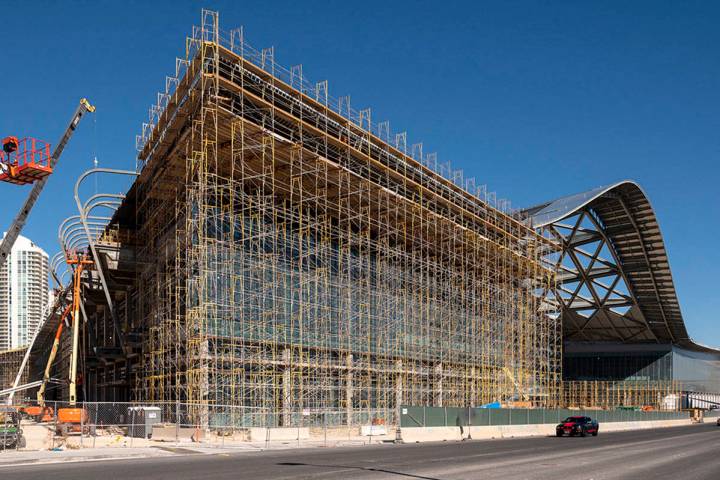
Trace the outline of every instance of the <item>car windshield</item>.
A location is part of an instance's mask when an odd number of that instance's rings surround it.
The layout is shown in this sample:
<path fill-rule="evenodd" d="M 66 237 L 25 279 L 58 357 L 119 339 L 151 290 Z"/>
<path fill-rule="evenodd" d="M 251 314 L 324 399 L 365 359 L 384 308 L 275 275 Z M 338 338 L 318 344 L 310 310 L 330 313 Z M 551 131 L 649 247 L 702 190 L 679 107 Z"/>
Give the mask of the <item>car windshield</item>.
<path fill-rule="evenodd" d="M 564 420 L 563 419 L 563 423 L 582 423 L 584 422 L 584 418 L 582 417 L 569 417 Z"/>

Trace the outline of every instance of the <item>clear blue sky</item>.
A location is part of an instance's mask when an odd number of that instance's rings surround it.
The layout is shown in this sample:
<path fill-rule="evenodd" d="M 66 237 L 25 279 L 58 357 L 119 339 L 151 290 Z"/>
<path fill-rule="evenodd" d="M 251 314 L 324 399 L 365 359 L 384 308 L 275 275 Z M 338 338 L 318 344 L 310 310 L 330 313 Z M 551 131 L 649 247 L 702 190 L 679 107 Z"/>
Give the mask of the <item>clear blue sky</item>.
<path fill-rule="evenodd" d="M 424 142 L 425 152 L 437 151 L 440 161 L 451 161 L 519 208 L 625 178 L 637 180 L 650 196 L 660 221 L 682 307 L 692 337 L 702 342 L 720 346 L 718 276 L 720 249 L 715 244 L 720 235 L 720 157 L 720 4 L 716 2 L 611 1 L 595 2 L 503 1 L 491 2 L 316 2 L 311 0 L 280 2 L 4 2 L 0 39 L 2 53 L 0 135 L 34 136 L 55 143 L 81 96 L 97 104 L 96 122 L 89 117 L 70 143 L 24 233 L 53 255 L 57 250 L 56 230 L 62 218 L 75 213 L 71 185 L 97 154 L 102 167 L 134 168 L 134 139 L 167 75 L 174 71 L 174 57 L 183 55 L 185 38 L 204 7 L 219 10 L 224 30 L 244 25 L 248 41 L 256 47 L 276 46 L 276 59 L 285 66 L 303 63 L 304 75 L 314 81 L 328 79 L 332 96 L 351 95 L 355 108 L 373 107 L 373 120 L 389 119 L 393 131 L 408 130 L 410 142 Z M 0 228 L 6 228 L 28 190 L 0 184 Z M 125 186 L 101 181 L 101 190 L 120 192 Z"/>

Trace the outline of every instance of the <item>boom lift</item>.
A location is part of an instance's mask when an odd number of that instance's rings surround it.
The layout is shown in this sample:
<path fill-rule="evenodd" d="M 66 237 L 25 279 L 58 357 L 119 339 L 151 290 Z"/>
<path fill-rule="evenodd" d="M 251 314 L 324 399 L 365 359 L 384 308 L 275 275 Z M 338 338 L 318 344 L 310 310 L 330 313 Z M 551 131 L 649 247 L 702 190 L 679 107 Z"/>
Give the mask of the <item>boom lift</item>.
<path fill-rule="evenodd" d="M 57 429 L 59 433 L 64 435 L 71 431 L 79 433 L 83 424 L 87 422 L 87 411 L 83 408 L 76 408 L 77 396 L 77 372 L 79 348 L 80 309 L 82 277 L 84 272 L 90 268 L 94 263 L 86 254 L 79 254 L 75 252 L 67 252 L 67 264 L 74 266 L 73 279 L 73 287 L 71 325 L 72 329 L 72 347 L 70 359 L 69 407 L 58 409 L 58 422 Z M 56 342 L 59 342 L 59 335 L 56 333 Z M 62 328 L 62 321 L 58 329 Z M 52 349 L 56 351 L 54 344 Z"/>
<path fill-rule="evenodd" d="M 58 351 L 61 337 L 65 321 L 69 314 L 72 306 L 68 305 L 65 309 L 60 317 L 54 340 L 48 359 L 41 384 L 37 394 L 37 406 L 31 406 L 23 408 L 26 415 L 33 417 L 38 422 L 43 422 L 52 420 L 54 412 L 52 408 L 46 405 L 45 400 L 45 391 L 50 379 L 51 369 Z"/>
<path fill-rule="evenodd" d="M 71 432 L 80 432 L 88 418 L 87 411 L 83 408 L 76 408 L 77 396 L 77 371 L 79 354 L 80 318 L 82 295 L 82 280 L 84 272 L 88 271 L 95 263 L 85 253 L 81 253 L 66 251 L 67 263 L 73 268 L 72 283 L 72 303 L 65 308 L 61 314 L 50 353 L 46 365 L 42 381 L 28 384 L 29 388 L 39 385 L 39 389 L 37 393 L 37 406 L 29 406 L 22 409 L 24 413 L 39 422 L 49 421 L 53 419 L 54 410 L 45 403 L 45 392 L 47 384 L 53 381 L 50 377 L 51 369 L 58 352 L 66 319 L 70 320 L 71 334 L 71 346 L 69 384 L 69 407 L 57 409 L 57 433 L 63 436 Z M 86 427 L 86 432 L 91 434 L 91 430 Z"/>
<path fill-rule="evenodd" d="M 49 143 L 32 138 L 18 138 L 14 136 L 9 136 L 2 139 L 2 149 L 0 153 L 0 181 L 19 185 L 34 184 L 24 203 L 4 237 L 0 241 L 0 268 L 2 268 L 9 255 L 16 240 L 26 223 L 31 211 L 43 190 L 48 179 L 83 116 L 89 112 L 94 112 L 95 108 L 83 97 L 51 155 Z M 74 407 L 76 399 L 76 378 L 78 335 L 79 321 L 78 317 L 79 305 L 79 280 L 82 274 L 83 267 L 89 260 L 80 260 L 76 268 L 73 303 L 73 346 L 70 385 L 70 405 Z M 28 407 L 27 414 L 33 414 L 40 421 L 52 415 L 52 409 L 45 406 L 44 397 L 45 388 L 48 382 L 51 367 L 58 349 L 64 321 L 69 311 L 69 306 L 61 317 L 38 395 L 38 407 Z M 80 416 L 85 410 L 70 408 L 59 410 L 59 414 L 64 410 L 65 422 L 72 424 L 76 416 L 80 424 Z M 74 411 L 81 410 L 80 414 Z"/>
<path fill-rule="evenodd" d="M 28 219 L 29 215 L 62 153 L 67 143 L 72 136 L 79 122 L 86 112 L 95 112 L 95 108 L 84 97 L 80 103 L 56 147 L 50 156 L 50 144 L 31 138 L 19 139 L 13 136 L 6 137 L 2 141 L 2 152 L 0 152 L 0 181 L 21 185 L 34 183 L 33 187 L 5 236 L 0 243 L 0 268 L 2 268 L 16 240 Z"/>

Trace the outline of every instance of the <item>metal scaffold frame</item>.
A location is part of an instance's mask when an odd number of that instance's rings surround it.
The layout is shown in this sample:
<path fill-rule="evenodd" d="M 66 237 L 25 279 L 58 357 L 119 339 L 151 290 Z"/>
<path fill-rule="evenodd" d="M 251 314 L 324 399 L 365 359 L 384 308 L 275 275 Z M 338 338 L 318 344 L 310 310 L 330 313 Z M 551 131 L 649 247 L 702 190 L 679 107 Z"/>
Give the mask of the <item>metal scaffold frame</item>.
<path fill-rule="evenodd" d="M 302 68 L 291 69 L 291 85 L 278 80 L 272 49 L 261 53 L 264 70 L 246 59 L 243 35 L 235 35 L 230 49 L 222 45 L 217 14 L 205 11 L 202 25 L 187 42 L 187 69 L 172 102 L 184 106 L 188 131 L 173 153 L 186 170 L 175 200 L 176 240 L 174 273 L 166 276 L 180 310 L 165 323 L 153 326 L 147 356 L 158 374 L 143 380 L 146 398 L 157 400 L 180 398 L 195 404 L 244 405 L 279 414 L 281 424 L 291 424 L 290 415 L 306 410 L 346 408 L 349 416 L 367 409 L 393 411 L 401 404 L 476 405 L 496 400 L 527 399 L 544 402 L 553 397 L 559 378 L 556 319 L 541 313 L 542 296 L 537 293 L 553 286 L 553 273 L 541 262 L 546 244 L 525 225 L 475 199 L 471 208 L 448 201 L 441 192 L 446 182 L 372 134 L 369 110 L 361 113 L 357 123 L 337 115 L 292 86 L 303 85 Z M 172 163 L 172 156 L 162 156 L 152 140 L 169 136 L 164 110 L 144 151 L 155 146 L 151 159 L 140 154 L 147 168 L 152 162 Z"/>
<path fill-rule="evenodd" d="M 273 48 L 256 51 L 246 43 L 242 30 L 221 33 L 216 12 L 203 11 L 202 20 L 186 43 L 186 57 L 176 62 L 176 77 L 168 78 L 139 140 L 138 176 L 97 245 L 100 249 L 110 232 L 118 251 L 132 250 L 133 284 L 113 293 L 117 314 L 133 351 L 117 363 L 136 401 L 185 402 L 194 406 L 190 414 L 196 423 L 209 426 L 222 414 L 224 425 L 247 425 L 244 411 L 274 415 L 275 425 L 299 425 L 305 416 L 331 411 L 345 413 L 332 422 L 354 424 L 369 417 L 395 421 L 400 405 L 475 406 L 496 401 L 555 407 L 561 395 L 561 331 L 556 309 L 545 301 L 547 292 L 555 287 L 555 269 L 545 258 L 560 248 L 509 213 L 509 206 L 447 166 L 438 166 L 435 154 L 424 155 L 420 143 L 408 148 L 406 134 L 396 135 L 392 144 L 388 122 L 373 125 L 370 110 L 353 111 L 348 97 L 332 101 L 326 81 L 310 87 L 300 66 L 285 70 L 276 63 Z M 89 374 L 89 397 L 106 397 L 122 380 L 103 365 Z M 109 315 L 103 313 L 96 330 L 111 332 Z"/>
<path fill-rule="evenodd" d="M 27 346 L 18 348 L 0 351 L 0 390 L 28 383 L 29 379 L 29 366 L 25 365 L 22 372 L 17 378 L 27 350 Z M 5 399 L 0 399 L 1 402 Z"/>

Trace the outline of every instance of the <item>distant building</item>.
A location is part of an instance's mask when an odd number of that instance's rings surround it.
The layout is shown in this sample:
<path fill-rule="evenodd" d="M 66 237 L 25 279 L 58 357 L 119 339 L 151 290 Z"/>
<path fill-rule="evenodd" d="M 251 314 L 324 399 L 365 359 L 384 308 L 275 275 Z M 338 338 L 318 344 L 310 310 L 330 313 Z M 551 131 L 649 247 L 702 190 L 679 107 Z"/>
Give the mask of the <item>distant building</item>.
<path fill-rule="evenodd" d="M 19 236 L 12 249 L 9 258 L 0 270 L 0 351 L 22 347 L 28 344 L 40 322 L 49 300 L 48 291 L 48 254 L 26 237 Z"/>
<path fill-rule="evenodd" d="M 56 293 L 54 289 L 50 288 L 48 291 L 47 303 L 46 307 L 48 312 L 52 308 L 55 302 L 56 297 Z"/>

